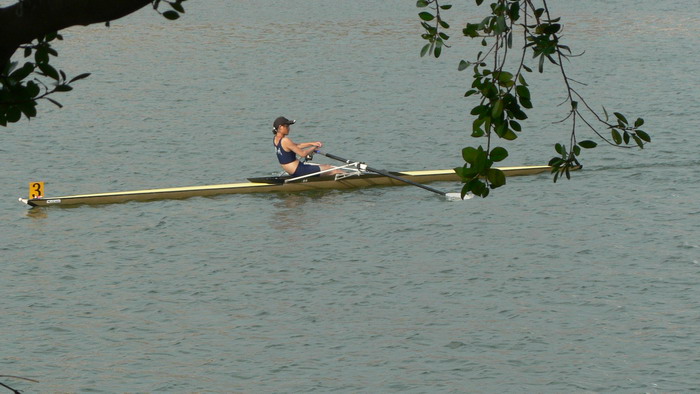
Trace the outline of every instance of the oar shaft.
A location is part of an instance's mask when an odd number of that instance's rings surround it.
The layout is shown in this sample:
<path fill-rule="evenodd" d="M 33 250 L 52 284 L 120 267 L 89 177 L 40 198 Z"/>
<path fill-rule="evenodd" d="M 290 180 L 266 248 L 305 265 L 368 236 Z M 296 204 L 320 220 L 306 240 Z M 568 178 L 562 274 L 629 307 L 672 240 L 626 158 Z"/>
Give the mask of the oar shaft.
<path fill-rule="evenodd" d="M 403 182 L 411 185 L 416 186 L 440 195 L 446 196 L 446 192 L 418 183 L 412 181 L 395 175 L 385 171 L 372 168 L 373 167 L 366 166 L 365 168 L 369 171 Z M 332 154 L 319 151 L 315 151 L 317 153 L 333 159 L 349 164 L 354 162 Z"/>

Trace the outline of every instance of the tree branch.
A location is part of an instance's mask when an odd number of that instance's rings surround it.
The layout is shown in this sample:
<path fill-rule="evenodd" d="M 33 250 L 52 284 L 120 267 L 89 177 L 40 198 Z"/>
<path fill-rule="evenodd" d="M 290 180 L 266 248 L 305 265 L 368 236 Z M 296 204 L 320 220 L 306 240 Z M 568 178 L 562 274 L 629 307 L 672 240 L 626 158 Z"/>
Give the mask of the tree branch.
<path fill-rule="evenodd" d="M 0 8 L 0 67 L 4 67 L 20 45 L 30 42 L 51 32 L 78 25 L 85 26 L 96 23 L 102 23 L 124 17 L 152 3 L 152 0 L 23 0 L 11 6 Z"/>

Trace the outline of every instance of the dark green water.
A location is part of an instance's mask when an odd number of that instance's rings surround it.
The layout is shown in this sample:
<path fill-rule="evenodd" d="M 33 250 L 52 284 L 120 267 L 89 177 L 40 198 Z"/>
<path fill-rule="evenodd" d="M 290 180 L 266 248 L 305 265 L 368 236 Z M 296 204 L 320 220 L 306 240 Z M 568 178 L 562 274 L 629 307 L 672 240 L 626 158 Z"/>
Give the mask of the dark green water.
<path fill-rule="evenodd" d="M 470 78 L 456 67 L 475 47 L 459 42 L 457 15 L 474 14 L 472 2 L 454 4 L 454 47 L 438 61 L 418 57 L 422 45 L 414 1 L 236 2 L 218 0 L 190 3 L 185 19 L 169 24 L 148 10 L 106 27 L 75 28 L 65 32 L 58 63 L 69 73 L 93 72 L 62 100 L 61 111 L 44 104 L 39 118 L 1 130 L 0 291 L 0 373 L 37 379 L 40 383 L 0 379 L 25 392 L 687 392 L 700 388 L 700 304 L 700 223 L 698 159 L 700 112 L 698 10 L 694 1 L 662 2 L 582 1 L 566 0 L 549 5 L 563 17 L 573 52 L 587 52 L 569 66 L 571 77 L 589 84 L 579 88 L 595 106 L 643 116 L 654 139 L 644 152 L 598 149 L 584 155 L 585 167 L 572 181 L 553 184 L 548 176 L 515 179 L 489 199 L 449 203 L 419 188 L 387 188 L 295 195 L 247 195 L 60 209 L 27 209 L 16 202 L 29 181 L 42 180 L 54 195 L 233 182 L 277 172 L 269 128 L 279 114 L 298 119 L 292 134 L 297 141 L 322 140 L 329 152 L 392 170 L 450 168 L 460 164 L 472 103 L 462 97 Z M 553 124 L 564 116 L 559 80 L 550 74 L 540 77 L 534 112 L 506 165 L 543 164 L 553 154 L 553 142 L 565 142 L 568 125 Z M 460 185 L 447 183 L 434 186 L 456 192 Z"/>

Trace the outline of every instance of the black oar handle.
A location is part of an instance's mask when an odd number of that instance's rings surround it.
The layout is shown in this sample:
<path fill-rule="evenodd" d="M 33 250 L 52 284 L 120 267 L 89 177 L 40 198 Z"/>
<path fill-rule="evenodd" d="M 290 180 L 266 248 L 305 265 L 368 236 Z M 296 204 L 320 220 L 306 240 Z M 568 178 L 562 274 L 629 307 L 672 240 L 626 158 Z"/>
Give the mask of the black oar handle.
<path fill-rule="evenodd" d="M 440 195 L 445 196 L 447 193 L 422 184 L 418 183 L 412 181 L 395 175 L 388 172 L 376 169 L 366 166 L 365 168 L 369 171 L 403 182 L 411 185 L 416 186 Z M 354 163 L 354 161 L 348 160 L 338 156 L 328 153 L 322 152 L 317 150 L 316 153 L 320 154 L 333 159 L 349 164 Z"/>

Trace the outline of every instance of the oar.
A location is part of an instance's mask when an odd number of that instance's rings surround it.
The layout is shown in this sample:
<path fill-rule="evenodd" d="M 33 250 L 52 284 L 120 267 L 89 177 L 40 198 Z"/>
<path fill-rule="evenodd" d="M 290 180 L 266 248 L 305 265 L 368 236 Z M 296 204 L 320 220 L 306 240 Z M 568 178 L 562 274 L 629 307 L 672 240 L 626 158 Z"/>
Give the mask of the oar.
<path fill-rule="evenodd" d="M 461 199 L 460 193 L 449 193 L 433 188 L 429 186 L 425 185 L 403 178 L 382 170 L 375 169 L 366 165 L 365 167 L 366 170 L 403 182 L 410 185 L 416 186 L 437 194 L 441 195 L 450 199 Z M 314 152 L 330 158 L 336 160 L 343 162 L 347 164 L 355 163 L 356 161 L 348 160 L 338 156 L 332 154 L 319 151 Z"/>

